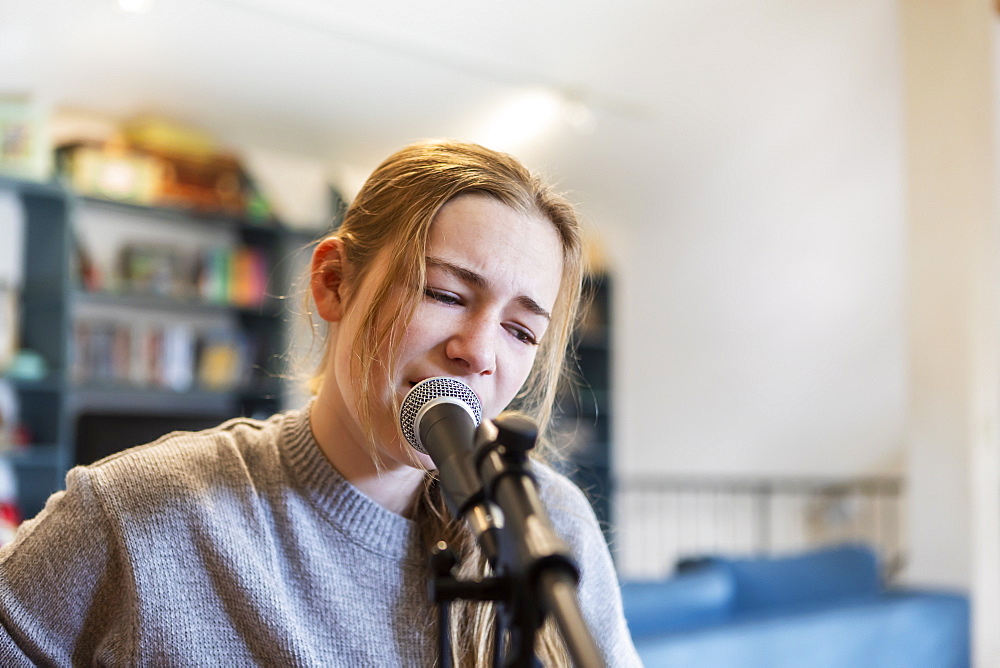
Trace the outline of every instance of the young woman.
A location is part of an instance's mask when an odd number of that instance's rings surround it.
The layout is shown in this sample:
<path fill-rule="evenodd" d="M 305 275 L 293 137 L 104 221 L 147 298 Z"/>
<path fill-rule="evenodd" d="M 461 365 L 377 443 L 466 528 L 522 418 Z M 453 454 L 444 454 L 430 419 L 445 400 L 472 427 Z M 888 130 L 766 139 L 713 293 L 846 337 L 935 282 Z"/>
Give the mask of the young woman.
<path fill-rule="evenodd" d="M 462 577 L 485 575 L 485 560 L 464 525 L 448 517 L 430 458 L 409 446 L 397 429 L 398 404 L 413 384 L 433 376 L 463 380 L 480 398 L 486 419 L 514 406 L 546 425 L 579 298 L 582 269 L 578 223 L 570 205 L 510 157 L 473 145 L 438 141 L 405 147 L 376 169 L 350 208 L 340 229 L 313 251 L 310 289 L 317 314 L 328 323 L 323 360 L 310 386 L 316 396 L 306 407 L 261 421 L 238 419 L 201 433 L 176 433 L 70 472 L 66 485 L 0 554 L 0 664 L 430 666 L 437 661 L 435 614 L 427 594 L 429 547 L 443 538 L 459 553 Z M 549 515 L 581 566 L 580 601 L 587 621 L 609 665 L 638 665 L 625 624 L 610 557 L 589 504 L 571 483 L 540 463 L 534 467 Z M 492 613 L 489 605 L 453 605 L 451 636 L 457 665 L 491 665 Z M 553 624 L 540 632 L 536 649 L 543 665 L 567 665 L 567 656 Z"/>

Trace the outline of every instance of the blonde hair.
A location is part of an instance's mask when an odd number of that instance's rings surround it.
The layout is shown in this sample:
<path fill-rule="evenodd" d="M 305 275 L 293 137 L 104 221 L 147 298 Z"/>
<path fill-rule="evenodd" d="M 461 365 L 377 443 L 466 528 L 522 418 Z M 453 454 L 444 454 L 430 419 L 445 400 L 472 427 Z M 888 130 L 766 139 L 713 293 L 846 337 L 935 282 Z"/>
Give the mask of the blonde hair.
<path fill-rule="evenodd" d="M 351 285 L 372 281 L 373 292 L 350 350 L 358 417 L 366 429 L 372 458 L 380 463 L 372 425 L 380 394 L 373 390 L 390 380 L 402 330 L 412 317 L 425 283 L 427 237 L 433 220 L 443 205 L 460 195 L 473 193 L 491 197 L 522 213 L 541 216 L 552 223 L 562 243 L 563 275 L 549 326 L 540 343 L 532 369 L 511 407 L 534 418 L 543 434 L 548 425 L 564 369 L 565 354 L 576 320 L 583 273 L 582 245 L 578 219 L 571 204 L 512 157 L 477 145 L 448 141 L 432 141 L 408 145 L 385 160 L 371 175 L 347 211 L 336 234 L 342 241 Z M 460 558 L 459 576 L 482 577 L 488 568 L 471 534 L 447 513 L 435 476 L 429 473 L 421 493 L 415 498 L 409 513 L 418 524 L 422 544 L 429 550 L 437 541 L 446 540 Z M 453 605 L 452 642 L 455 665 L 488 665 L 492 658 L 493 635 L 491 606 L 476 603 Z M 548 623 L 539 636 L 536 648 L 545 666 L 569 663 L 553 628 Z M 323 360 L 308 386 L 314 394 L 321 386 L 330 346 L 325 344 Z M 384 252 L 388 257 L 387 270 L 376 276 L 372 270 L 374 260 Z M 399 290 L 399 285 L 417 289 Z"/>

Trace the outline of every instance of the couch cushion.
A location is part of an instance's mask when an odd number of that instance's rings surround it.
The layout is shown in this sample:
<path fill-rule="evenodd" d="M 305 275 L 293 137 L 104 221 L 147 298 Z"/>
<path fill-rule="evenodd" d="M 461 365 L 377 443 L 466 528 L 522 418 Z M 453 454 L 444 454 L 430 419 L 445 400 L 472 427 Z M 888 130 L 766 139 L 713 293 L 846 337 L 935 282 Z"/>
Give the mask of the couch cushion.
<path fill-rule="evenodd" d="M 772 613 L 765 616 L 742 616 L 739 621 L 684 633 L 636 638 L 635 646 L 645 666 L 668 666 L 672 668 L 848 668 L 900 667 L 966 668 L 970 665 L 968 601 L 965 596 L 924 592 L 877 596 L 865 602 L 846 602 L 820 607 L 808 612 Z"/>
<path fill-rule="evenodd" d="M 731 574 L 735 587 L 733 610 L 738 613 L 801 605 L 809 605 L 842 599 L 853 599 L 876 596 L 881 589 L 877 558 L 870 548 L 858 545 L 844 545 L 795 556 L 761 559 L 735 559 L 713 558 L 707 563 L 726 569 Z"/>
<path fill-rule="evenodd" d="M 621 587 L 625 614 L 633 638 L 638 638 L 721 623 L 730 617 L 734 593 L 731 575 L 723 568 L 712 565 L 706 565 L 694 571 L 681 573 L 669 579 L 650 581 L 631 581 L 623 583 Z"/>

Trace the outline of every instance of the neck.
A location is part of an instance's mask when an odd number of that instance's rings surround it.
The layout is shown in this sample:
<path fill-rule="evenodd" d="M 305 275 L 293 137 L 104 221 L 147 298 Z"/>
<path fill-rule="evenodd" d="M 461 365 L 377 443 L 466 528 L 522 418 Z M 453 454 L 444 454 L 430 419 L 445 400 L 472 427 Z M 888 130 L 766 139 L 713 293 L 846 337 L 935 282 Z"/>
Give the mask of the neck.
<path fill-rule="evenodd" d="M 399 515 L 405 515 L 425 475 L 424 471 L 386 457 L 381 469 L 377 466 L 360 425 L 350 417 L 341 394 L 334 384 L 324 380 L 313 406 L 310 423 L 313 435 L 326 459 L 342 476 L 360 491 L 384 508 Z"/>

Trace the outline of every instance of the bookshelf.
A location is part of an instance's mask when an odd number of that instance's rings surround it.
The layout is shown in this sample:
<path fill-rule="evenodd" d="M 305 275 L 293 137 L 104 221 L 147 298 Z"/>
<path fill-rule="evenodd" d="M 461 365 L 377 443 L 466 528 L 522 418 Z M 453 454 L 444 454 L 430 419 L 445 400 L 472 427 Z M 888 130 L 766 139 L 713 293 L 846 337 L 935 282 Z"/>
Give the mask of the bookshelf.
<path fill-rule="evenodd" d="M 230 417 L 268 415 L 285 407 L 289 389 L 282 379 L 291 326 L 281 297 L 289 293 L 298 264 L 293 260 L 313 239 L 313 235 L 224 216 L 210 216 L 82 197 L 57 184 L 39 184 L 0 177 L 0 189 L 16 193 L 24 215 L 23 283 L 20 296 L 19 347 L 33 351 L 44 361 L 45 372 L 38 378 L 11 378 L 30 443 L 7 454 L 18 478 L 19 504 L 26 517 L 36 514 L 50 494 L 62 488 L 67 469 L 177 429 L 200 429 Z"/>
<path fill-rule="evenodd" d="M 570 367 L 575 381 L 563 390 L 559 399 L 555 419 L 555 443 L 563 459 L 557 467 L 578 485 L 587 496 L 606 534 L 611 523 L 611 450 L 611 344 L 609 319 L 612 300 L 612 279 L 608 274 L 589 274 L 584 283 L 584 310 L 575 337 L 575 345 L 570 355 Z"/>

